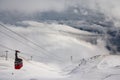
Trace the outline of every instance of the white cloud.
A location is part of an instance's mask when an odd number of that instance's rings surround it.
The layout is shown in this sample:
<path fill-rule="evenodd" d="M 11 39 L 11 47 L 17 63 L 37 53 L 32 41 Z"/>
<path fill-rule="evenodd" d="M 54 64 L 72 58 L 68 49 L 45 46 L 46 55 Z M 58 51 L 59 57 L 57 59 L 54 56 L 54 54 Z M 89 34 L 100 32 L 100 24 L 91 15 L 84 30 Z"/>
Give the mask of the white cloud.
<path fill-rule="evenodd" d="M 59 12 L 64 10 L 70 6 L 82 6 L 86 8 L 91 8 L 89 9 L 97 10 L 101 12 L 102 12 L 108 16 L 113 18 L 113 17 L 117 19 L 120 19 L 120 10 L 119 12 L 120 6 L 120 0 L 0 0 L 0 10 L 11 10 L 9 11 L 15 10 L 29 13 L 39 11 L 43 12 L 44 11 L 48 11 L 52 10 L 57 11 Z"/>
<path fill-rule="evenodd" d="M 120 0 L 80 0 L 78 4 L 79 5 L 81 5 L 87 8 L 89 8 L 95 10 L 96 10 L 105 14 L 110 17 L 118 19 L 120 19 L 120 10 L 119 12 L 120 6 Z"/>

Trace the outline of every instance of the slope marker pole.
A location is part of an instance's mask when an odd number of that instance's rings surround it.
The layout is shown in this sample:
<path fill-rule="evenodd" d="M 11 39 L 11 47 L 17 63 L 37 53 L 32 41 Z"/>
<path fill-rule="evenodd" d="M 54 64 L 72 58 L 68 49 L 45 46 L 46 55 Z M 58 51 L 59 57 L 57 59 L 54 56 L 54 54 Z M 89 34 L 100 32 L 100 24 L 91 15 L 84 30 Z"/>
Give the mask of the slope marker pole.
<path fill-rule="evenodd" d="M 6 53 L 5 58 L 7 62 L 8 59 L 8 51 L 5 51 Z"/>

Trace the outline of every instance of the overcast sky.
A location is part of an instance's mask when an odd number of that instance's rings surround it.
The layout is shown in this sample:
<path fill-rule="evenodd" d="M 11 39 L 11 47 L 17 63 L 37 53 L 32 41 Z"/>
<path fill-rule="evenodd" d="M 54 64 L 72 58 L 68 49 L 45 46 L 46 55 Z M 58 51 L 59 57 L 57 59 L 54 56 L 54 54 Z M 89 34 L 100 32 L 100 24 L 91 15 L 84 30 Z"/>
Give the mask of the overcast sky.
<path fill-rule="evenodd" d="M 64 9 L 65 7 L 65 0 L 0 0 L 0 10 L 15 10 L 27 12 L 43 11 L 53 10 L 58 11 L 60 11 Z"/>
<path fill-rule="evenodd" d="M 11 10 L 16 10 L 29 13 L 39 11 L 43 12 L 44 11 L 48 11 L 52 10 L 60 12 L 61 11 L 63 11 L 70 6 L 74 6 L 78 5 L 83 6 L 87 8 L 90 8 L 94 10 L 98 10 L 106 14 L 107 15 L 118 18 L 120 19 L 120 0 L 0 0 L 0 11 L 3 10 L 8 10 L 13 11 Z"/>

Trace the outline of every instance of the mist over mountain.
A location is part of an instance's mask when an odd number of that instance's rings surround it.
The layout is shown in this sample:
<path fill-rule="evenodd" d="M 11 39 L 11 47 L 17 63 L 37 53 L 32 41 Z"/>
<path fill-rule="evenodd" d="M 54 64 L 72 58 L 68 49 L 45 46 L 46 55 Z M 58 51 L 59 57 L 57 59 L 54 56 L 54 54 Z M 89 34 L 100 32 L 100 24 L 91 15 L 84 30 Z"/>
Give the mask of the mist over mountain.
<path fill-rule="evenodd" d="M 15 80 L 82 80 L 120 80 L 120 9 L 120 0 L 0 0 L 0 72 L 1 70 L 0 76 L 0 80 L 10 80 L 8 79 Z M 19 52 L 19 54 L 16 53 Z"/>
<path fill-rule="evenodd" d="M 1 10 L 0 13 L 0 20 L 2 23 L 14 25 L 19 26 L 28 26 L 27 24 L 23 24 L 23 21 L 36 21 L 40 22 L 55 23 L 68 25 L 75 28 L 86 31 L 102 35 L 106 35 L 108 37 L 103 39 L 106 41 L 106 48 L 111 51 L 111 54 L 118 54 L 116 53 L 120 51 L 120 41 L 119 43 L 120 37 L 119 39 L 120 33 L 120 29 L 118 25 L 116 25 L 117 19 L 112 18 L 108 16 L 105 15 L 107 14 L 100 12 L 102 11 L 95 10 L 80 6 L 72 6 L 67 8 L 62 11 L 59 12 L 54 10 L 39 12 L 41 11 L 37 11 L 30 14 L 22 12 L 16 10 L 12 11 L 6 10 Z"/>
<path fill-rule="evenodd" d="M 15 11 L 0 11 L 0 21 L 4 23 L 15 24 L 18 22 L 28 20 L 43 21 L 57 21 L 61 22 L 64 21 L 62 22 L 73 21 L 75 22 L 80 21 L 85 21 L 92 24 L 93 23 L 109 27 L 113 26 L 113 21 L 107 17 L 102 13 L 89 9 L 81 7 L 76 7 L 76 6 L 74 7 L 70 7 L 65 10 L 60 12 L 54 11 L 50 11 L 38 12 L 40 11 L 29 14 L 27 14 L 23 12 Z M 109 24 L 111 25 L 108 25 Z"/>

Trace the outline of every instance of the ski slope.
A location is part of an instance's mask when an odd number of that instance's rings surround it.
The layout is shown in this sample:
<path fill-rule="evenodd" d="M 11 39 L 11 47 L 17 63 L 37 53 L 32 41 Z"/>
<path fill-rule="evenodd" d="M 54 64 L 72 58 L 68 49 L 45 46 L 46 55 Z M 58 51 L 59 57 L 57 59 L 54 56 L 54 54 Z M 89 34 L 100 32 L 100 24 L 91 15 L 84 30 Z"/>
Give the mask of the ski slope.
<path fill-rule="evenodd" d="M 95 34 L 84 31 L 78 30 L 66 25 L 61 25 L 53 23 L 53 24 L 35 22 L 33 21 L 25 21 L 22 23 L 29 25 L 28 27 L 17 26 L 17 27 L 13 25 L 6 25 L 10 30 L 7 29 L 1 26 L 0 31 L 0 40 L 0 44 L 5 46 L 7 47 L 0 46 L 0 56 L 0 80 L 9 80 L 13 79 L 18 80 L 119 80 L 120 76 L 120 66 L 120 57 L 118 56 L 109 55 L 109 51 L 107 50 L 106 50 L 104 41 L 100 38 L 97 39 L 97 45 L 94 45 L 88 42 L 86 42 L 86 38 L 88 40 L 90 39 L 85 37 L 88 36 L 95 35 Z M 22 52 L 18 55 L 23 59 L 24 67 L 20 70 L 15 70 L 14 67 L 14 51 L 12 50 L 19 50 Z M 6 61 L 4 57 L 6 49 L 7 50 L 9 51 L 8 56 L 8 60 Z M 23 36 L 21 37 L 10 31 L 11 30 L 21 35 Z M 32 60 L 30 60 L 32 55 Z M 72 60 L 71 58 L 72 55 Z"/>
<path fill-rule="evenodd" d="M 52 65 L 52 67 L 48 65 L 38 62 L 32 61 L 25 61 L 24 59 L 24 67 L 20 70 L 15 70 L 14 67 L 14 61 L 12 58 L 11 60 L 9 59 L 8 61 L 2 60 L 0 60 L 0 72 L 1 70 L 0 76 L 0 80 L 15 80 L 13 79 L 20 80 L 36 80 L 40 79 L 45 80 L 43 79 L 47 80 L 59 78 L 63 78 L 65 76 L 60 75 L 59 72 L 60 72 L 59 68 L 55 67 L 57 66 L 53 67 Z"/>

